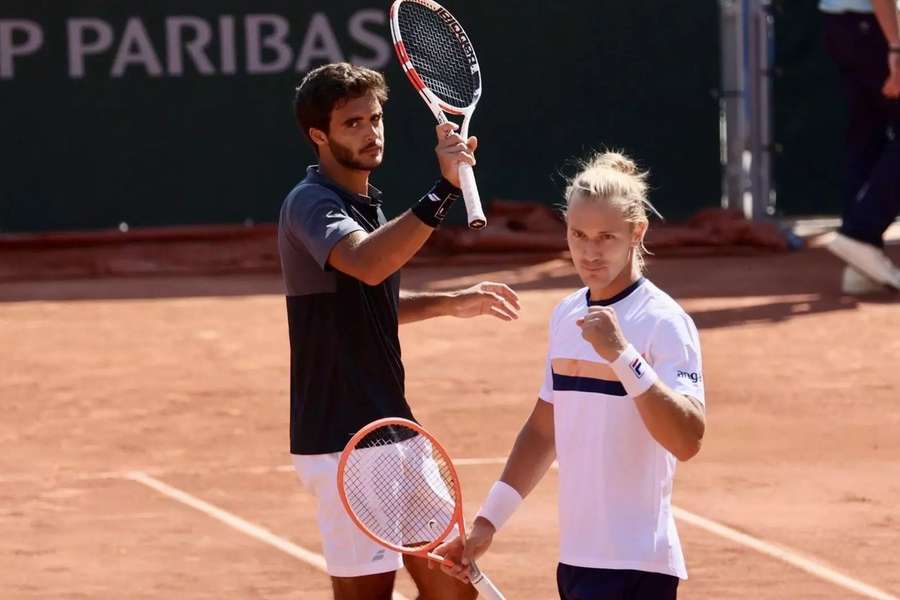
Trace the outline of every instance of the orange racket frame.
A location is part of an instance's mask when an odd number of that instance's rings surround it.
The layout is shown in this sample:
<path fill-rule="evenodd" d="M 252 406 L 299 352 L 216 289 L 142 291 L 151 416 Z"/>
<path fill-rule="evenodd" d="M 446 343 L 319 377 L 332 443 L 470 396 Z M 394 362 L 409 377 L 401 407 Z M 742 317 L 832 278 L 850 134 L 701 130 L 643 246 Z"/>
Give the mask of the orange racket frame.
<path fill-rule="evenodd" d="M 455 525 L 459 528 L 459 534 L 462 539 L 466 539 L 465 525 L 462 510 L 462 495 L 457 471 L 447 451 L 439 441 L 419 424 L 403 418 L 385 418 L 369 423 L 353 436 L 345 447 L 340 457 L 337 472 L 337 484 L 340 498 L 346 512 L 359 529 L 379 545 L 404 554 L 427 558 L 443 565 L 452 567 L 456 563 L 432 552 L 435 548 L 446 540 Z M 453 490 L 455 501 L 452 517 L 444 530 L 433 540 L 414 550 L 390 543 L 371 532 L 367 526 L 357 517 L 350 504 L 344 488 L 344 476 L 347 463 L 351 454 L 362 439 L 379 428 L 391 425 L 401 426 L 411 430 L 422 436 L 432 444 L 432 448 L 444 456 L 452 476 L 450 484 Z M 485 600 L 505 600 L 504 596 L 488 577 L 472 562 L 469 566 L 469 580 Z"/>
<path fill-rule="evenodd" d="M 384 418 L 368 424 L 353 436 L 345 447 L 340 457 L 337 472 L 337 484 L 340 498 L 346 512 L 358 527 L 375 542 L 392 550 L 409 555 L 424 557 L 448 566 L 453 566 L 453 562 L 431 552 L 435 548 L 445 541 L 455 525 L 459 527 L 459 535 L 465 540 L 465 526 L 462 511 L 462 495 L 457 472 L 444 446 L 432 435 L 417 423 L 403 418 Z M 350 455 L 362 439 L 377 429 L 392 425 L 402 426 L 414 431 L 428 440 L 436 450 L 448 459 L 448 466 L 452 474 L 452 485 L 455 501 L 453 514 L 446 528 L 432 541 L 415 550 L 405 547 L 391 544 L 374 534 L 354 513 L 345 492 L 343 483 L 346 465 Z"/>

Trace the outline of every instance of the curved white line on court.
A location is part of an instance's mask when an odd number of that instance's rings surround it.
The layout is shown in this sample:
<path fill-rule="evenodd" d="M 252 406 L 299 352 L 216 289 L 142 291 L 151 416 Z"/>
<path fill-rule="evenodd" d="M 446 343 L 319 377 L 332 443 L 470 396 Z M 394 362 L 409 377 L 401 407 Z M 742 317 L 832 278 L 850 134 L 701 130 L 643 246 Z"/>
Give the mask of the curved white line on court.
<path fill-rule="evenodd" d="M 257 540 L 270 545 L 293 557 L 306 563 L 321 571 L 326 572 L 326 565 L 324 557 L 277 536 L 269 531 L 207 502 L 171 486 L 140 471 L 133 471 L 124 475 L 125 478 L 142 484 L 170 498 L 197 510 Z M 410 600 L 398 592 L 394 592 L 392 600 Z"/>
<path fill-rule="evenodd" d="M 793 551 L 756 538 L 673 505 L 673 513 L 678 519 L 735 543 L 746 546 L 761 553 L 789 564 L 807 573 L 865 597 L 877 600 L 900 600 L 898 597 L 875 587 L 836 571 L 826 566 L 801 556 Z M 476 465 L 505 464 L 506 458 L 476 458 L 453 460 L 456 465 Z M 554 461 L 552 467 L 558 470 L 558 462 Z"/>
<path fill-rule="evenodd" d="M 679 508 L 673 506 L 673 513 L 678 519 L 736 543 L 746 546 L 764 554 L 780 560 L 821 579 L 863 596 L 877 600 L 900 600 L 898 597 L 803 557 L 792 551 L 758 539 L 726 526 Z"/>
<path fill-rule="evenodd" d="M 718 536 L 789 564 L 807 573 L 865 597 L 877 600 L 900 600 L 897 596 L 860 581 L 807 558 L 792 550 L 764 541 L 673 505 L 673 512 L 676 518 Z M 249 535 L 274 546 L 324 571 L 324 558 L 278 537 L 239 518 L 159 481 L 140 471 L 134 471 L 127 474 L 115 473 L 102 473 L 81 475 L 78 479 L 124 477 L 141 483 L 224 522 Z M 453 460 L 455 465 L 466 466 L 505 464 L 506 457 L 489 457 L 485 458 L 465 458 Z M 243 468 L 239 470 L 257 473 L 273 472 L 289 472 L 295 470 L 291 464 L 272 467 Z M 246 524 L 250 530 L 245 531 L 227 520 L 205 510 L 199 506 L 209 507 L 213 511 L 219 511 L 222 515 Z M 0 483 L 6 483 L 39 480 L 38 476 L 0 478 Z M 278 542 L 274 543 L 250 533 L 252 529 L 260 530 Z M 404 600 L 402 596 L 395 593 L 394 600 Z M 301 554 L 310 557 L 311 562 L 299 556 Z M 197 507 L 186 500 L 187 499 L 199 503 Z M 171 490 L 177 495 L 169 494 L 163 488 Z M 299 550 L 296 555 L 289 547 Z M 559 468 L 555 461 L 552 467 Z M 185 501 L 177 496 L 184 495 Z"/>

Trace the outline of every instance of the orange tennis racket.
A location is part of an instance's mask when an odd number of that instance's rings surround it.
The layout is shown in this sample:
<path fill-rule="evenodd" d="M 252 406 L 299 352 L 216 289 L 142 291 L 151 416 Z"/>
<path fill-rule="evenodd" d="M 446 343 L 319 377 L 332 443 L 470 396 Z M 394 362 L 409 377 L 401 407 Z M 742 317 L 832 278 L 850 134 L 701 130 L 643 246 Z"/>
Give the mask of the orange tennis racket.
<path fill-rule="evenodd" d="M 431 552 L 456 529 L 465 540 L 465 526 L 462 511 L 462 497 L 457 473 L 445 448 L 429 433 L 417 423 L 401 418 L 387 418 L 372 422 L 356 433 L 343 450 L 338 465 L 337 481 L 340 498 L 349 516 L 362 531 L 377 543 L 389 549 L 414 556 L 425 557 L 451 567 L 453 562 Z M 488 600 L 504 600 L 504 596 L 473 562 L 470 566 L 469 579 L 481 595 Z"/>

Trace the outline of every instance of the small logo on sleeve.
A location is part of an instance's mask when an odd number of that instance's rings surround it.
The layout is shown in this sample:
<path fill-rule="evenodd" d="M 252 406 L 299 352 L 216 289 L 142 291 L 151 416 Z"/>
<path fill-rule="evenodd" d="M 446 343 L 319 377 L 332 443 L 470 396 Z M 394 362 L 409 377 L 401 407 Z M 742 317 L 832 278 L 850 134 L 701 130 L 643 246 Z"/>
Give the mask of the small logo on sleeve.
<path fill-rule="evenodd" d="M 682 370 L 677 371 L 677 378 L 682 379 L 686 379 L 690 380 L 693 384 L 698 384 L 702 381 L 702 377 L 699 373 Z"/>
<path fill-rule="evenodd" d="M 379 561 L 383 559 L 385 555 L 385 549 L 384 551 L 383 549 L 376 552 L 372 559 L 372 563 L 373 562 Z"/>
<path fill-rule="evenodd" d="M 629 366 L 635 375 L 638 379 L 642 378 L 644 374 L 643 369 L 643 364 L 641 358 L 636 358 Z"/>

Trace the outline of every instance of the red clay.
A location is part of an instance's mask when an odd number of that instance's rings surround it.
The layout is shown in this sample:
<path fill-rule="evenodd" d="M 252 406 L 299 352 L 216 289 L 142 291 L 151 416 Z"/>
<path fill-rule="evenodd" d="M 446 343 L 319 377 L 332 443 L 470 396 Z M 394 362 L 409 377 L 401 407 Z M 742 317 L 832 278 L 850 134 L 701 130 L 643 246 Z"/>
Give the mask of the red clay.
<path fill-rule="evenodd" d="M 2 370 L 0 441 L 0 586 L 3 598 L 330 598 L 327 577 L 303 563 L 117 474 L 138 468 L 311 550 L 318 550 L 313 500 L 301 491 L 287 465 L 288 352 L 284 305 L 277 274 L 233 277 L 108 279 L 4 283 L 0 288 L 0 363 Z M 900 302 L 890 292 L 856 300 L 839 294 L 840 264 L 820 249 L 793 254 L 710 258 L 675 258 L 651 261 L 649 276 L 684 304 L 701 329 L 707 387 L 709 431 L 702 454 L 679 469 L 674 500 L 678 506 L 822 561 L 843 572 L 896 595 L 900 594 L 895 542 L 900 538 Z M 504 456 L 535 400 L 541 378 L 547 319 L 555 302 L 578 283 L 564 259 L 514 266 L 419 268 L 404 273 L 409 287 L 450 288 L 486 279 L 510 282 L 523 297 L 520 321 L 437 319 L 401 329 L 410 400 L 419 419 L 458 457 Z M 682 586 L 682 599 L 852 598 L 853 594 L 754 551 L 680 523 L 691 579 Z M 555 475 L 551 473 L 505 529 L 482 565 L 512 600 L 555 598 Z M 471 517 L 501 466 L 460 466 L 467 514 Z M 412 596 L 410 581 L 402 575 L 398 589 Z"/>

